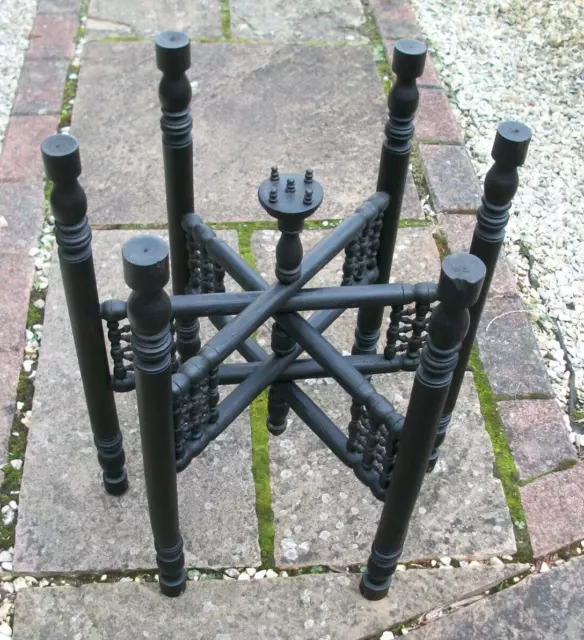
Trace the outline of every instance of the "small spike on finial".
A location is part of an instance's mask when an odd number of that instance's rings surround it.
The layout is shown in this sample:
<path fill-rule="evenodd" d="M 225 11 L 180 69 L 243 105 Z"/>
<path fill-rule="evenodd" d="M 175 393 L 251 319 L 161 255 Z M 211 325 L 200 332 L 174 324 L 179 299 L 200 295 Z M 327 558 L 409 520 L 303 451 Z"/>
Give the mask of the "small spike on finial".
<path fill-rule="evenodd" d="M 305 191 L 303 202 L 305 205 L 309 205 L 312 203 L 313 197 L 313 193 L 312 189 L 307 188 Z"/>
<path fill-rule="evenodd" d="M 279 170 L 277 166 L 271 166 L 270 180 L 274 181 L 278 181 L 280 177 L 279 174 Z"/>
<path fill-rule="evenodd" d="M 286 188 L 286 192 L 290 193 L 294 193 L 295 191 L 295 179 L 293 178 L 288 178 L 287 181 Z"/>
<path fill-rule="evenodd" d="M 277 201 L 278 197 L 278 191 L 276 187 L 272 187 L 270 190 L 269 195 L 269 202 L 274 203 Z"/>
<path fill-rule="evenodd" d="M 309 168 L 307 168 L 305 174 L 304 182 L 309 184 L 313 182 L 313 169 Z"/>

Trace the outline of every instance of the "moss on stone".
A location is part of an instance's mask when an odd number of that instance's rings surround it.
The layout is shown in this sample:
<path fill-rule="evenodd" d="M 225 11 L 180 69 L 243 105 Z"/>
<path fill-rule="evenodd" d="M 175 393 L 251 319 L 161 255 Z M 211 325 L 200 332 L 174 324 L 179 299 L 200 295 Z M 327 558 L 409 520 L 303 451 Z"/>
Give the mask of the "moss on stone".
<path fill-rule="evenodd" d="M 486 429 L 490 437 L 495 458 L 495 475 L 501 481 L 514 529 L 517 546 L 516 560 L 520 562 L 529 562 L 533 560 L 533 555 L 524 512 L 520 496 L 517 471 L 514 459 L 509 445 L 505 428 L 499 416 L 489 381 L 480 361 L 478 350 L 475 345 L 472 350 L 469 364 L 473 374 Z"/>
<path fill-rule="evenodd" d="M 361 34 L 369 39 L 372 52 L 378 73 L 382 82 L 385 95 L 387 96 L 391 87 L 392 81 L 392 74 L 383 40 L 380 33 L 372 11 L 365 3 L 363 9 L 365 18 L 365 22 L 360 30 Z"/>
<path fill-rule="evenodd" d="M 412 170 L 412 173 L 415 185 L 420 196 L 423 199 L 429 198 L 429 190 L 425 174 L 422 165 L 419 153 L 417 146 L 413 145 L 410 156 L 410 162 Z"/>
<path fill-rule="evenodd" d="M 231 40 L 231 26 L 230 5 L 229 0 L 221 0 L 220 5 L 220 10 L 222 27 L 222 31 L 223 37 L 227 40 Z"/>

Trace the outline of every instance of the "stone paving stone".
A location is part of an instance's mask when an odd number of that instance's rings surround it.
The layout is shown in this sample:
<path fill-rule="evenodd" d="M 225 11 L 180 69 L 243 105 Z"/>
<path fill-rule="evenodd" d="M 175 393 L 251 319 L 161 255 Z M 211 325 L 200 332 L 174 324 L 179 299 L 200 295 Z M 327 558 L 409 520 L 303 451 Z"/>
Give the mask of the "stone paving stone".
<path fill-rule="evenodd" d="M 448 143 L 462 143 L 461 133 L 453 114 L 447 97 L 440 89 L 421 88 L 420 93 L 420 99 L 415 121 L 415 136 L 418 141 Z"/>
<path fill-rule="evenodd" d="M 420 87 L 428 87 L 441 88 L 441 82 L 436 70 L 435 66 L 429 53 L 428 53 L 426 57 L 425 67 L 423 75 L 417 79 L 417 85 Z M 385 40 L 385 47 L 386 49 L 388 62 L 391 68 L 394 46 L 395 48 L 396 39 Z"/>
<path fill-rule="evenodd" d="M 582 609 L 582 573 L 584 569 L 584 558 L 576 558 L 548 573 L 530 576 L 519 584 L 428 624 L 410 633 L 417 640 L 485 640 L 515 638 L 523 638 L 531 640 L 547 640 L 551 638 L 566 640 L 580 640 L 584 635 L 584 613 Z"/>
<path fill-rule="evenodd" d="M 10 118 L 0 157 L 0 181 L 28 181 L 36 179 L 40 180 L 43 175 L 43 170 L 40 149 L 40 145 L 46 137 L 55 133 L 59 118 L 55 115 L 39 115 L 37 116 L 14 116 Z"/>
<path fill-rule="evenodd" d="M 138 2 L 119 2 L 119 0 L 92 0 L 89 9 L 89 22 L 88 29 L 108 32 L 116 31 L 120 28 L 130 28 L 131 32 L 141 35 L 155 35 L 161 31 L 170 30 L 185 31 L 190 37 L 220 37 L 222 33 L 220 13 L 220 3 L 213 0 L 173 0 L 173 2 L 166 2 L 159 0 L 142 0 Z"/>
<path fill-rule="evenodd" d="M 109 497 L 103 490 L 81 387 L 58 267 L 55 259 L 52 267 L 33 411 L 22 485 L 14 564 L 16 570 L 26 573 L 122 570 L 155 567 L 154 552 L 145 494 L 135 394 L 115 394 L 124 437 L 130 486 L 128 493 L 120 498 Z M 246 566 L 259 564 L 254 485 L 251 470 L 249 415 L 245 413 L 179 476 L 180 519 L 188 566 Z M 122 275 L 121 248 L 124 240 L 136 235 L 137 231 L 96 231 L 94 235 L 94 253 L 101 298 L 128 296 Z M 234 243 L 234 232 L 220 232 L 221 236 Z M 58 496 L 58 500 L 47 500 L 47 495 Z"/>
<path fill-rule="evenodd" d="M 413 178 L 411 170 L 409 170 L 407 176 L 402 206 L 402 213 L 401 218 L 404 219 L 410 218 L 423 220 L 425 217 L 421 205 L 418 193 Z"/>
<path fill-rule="evenodd" d="M 386 116 L 386 103 L 371 53 L 367 47 L 336 47 L 288 45 L 192 44 L 193 67 L 189 75 L 194 87 L 193 110 L 195 155 L 195 205 L 206 220 L 267 220 L 267 215 L 257 202 L 257 188 L 269 173 L 271 164 L 278 164 L 282 170 L 298 171 L 312 165 L 325 190 L 325 201 L 317 216 L 323 218 L 341 218 L 351 213 L 375 191 L 379 159 Z M 163 173 L 157 93 L 159 73 L 156 69 L 152 43 L 89 44 L 85 51 L 71 129 L 80 142 L 92 222 L 96 224 L 165 221 Z M 311 91 L 303 93 L 307 68 L 311 68 Z"/>
<path fill-rule="evenodd" d="M 74 15 L 44 14 L 39 14 L 35 19 L 30 35 L 30 45 L 27 54 L 29 58 L 64 58 L 69 59 L 73 57 L 75 52 L 75 44 L 79 22 L 78 16 Z"/>
<path fill-rule="evenodd" d="M 19 183 L 0 183 L 0 280 L 3 284 L 3 301 L 0 307 L 0 467 L 7 461 L 8 442 L 14 414 L 18 379 L 23 359 L 23 351 L 25 344 L 25 325 L 34 270 L 33 260 L 28 254 L 31 247 L 36 244 L 36 237 L 40 231 L 44 206 L 44 199 L 42 183 L 37 184 Z"/>
<path fill-rule="evenodd" d="M 284 0 L 276 0 L 270 3 L 258 2 L 254 0 L 230 0 L 232 37 L 237 38 L 298 42 L 303 41 L 342 42 L 367 41 L 358 31 L 366 24 L 361 2 L 357 0 L 350 0 L 340 3 L 333 0 L 320 0 L 317 8 L 309 1 L 291 3 Z"/>
<path fill-rule="evenodd" d="M 518 297 L 489 298 L 483 313 L 477 337 L 481 361 L 488 376 L 492 391 L 496 394 L 504 394 L 512 397 L 528 394 L 546 394 L 552 398 L 553 394 L 548 376 L 526 312 L 522 302 Z"/>
<path fill-rule="evenodd" d="M 564 421 L 564 415 L 554 400 L 516 400 L 497 403 L 498 410 L 508 435 L 510 445 L 521 481 L 553 470 L 566 463 L 575 463 L 578 459 L 574 448 L 568 438 L 568 434 Z"/>
<path fill-rule="evenodd" d="M 39 0 L 37 14 L 60 13 L 76 13 L 79 11 L 81 4 L 81 0 Z"/>
<path fill-rule="evenodd" d="M 481 190 L 475 173 L 464 147 L 449 145 L 434 145 L 420 144 L 418 148 L 435 210 L 440 213 L 475 213 L 481 199 Z"/>
<path fill-rule="evenodd" d="M 271 471 L 273 504 L 275 519 L 275 551 L 277 564 L 294 566 L 312 564 L 347 565 L 366 561 L 382 506 L 292 412 L 287 432 L 278 438 L 271 438 Z M 511 523 L 500 483 L 493 475 L 493 456 L 489 437 L 485 430 L 476 393 L 470 375 L 465 383 L 441 458 L 434 473 L 428 476 L 413 517 L 403 559 L 419 559 L 447 555 L 455 557 L 489 557 L 514 551 L 515 547 Z M 408 282 L 436 280 L 439 273 L 439 256 L 429 228 L 403 228 L 399 231 L 394 264 L 394 278 Z M 340 428 L 347 429 L 350 399 L 330 378 L 301 385 Z M 412 374 L 403 374 L 379 376 L 377 387 L 402 413 L 405 409 L 413 380 Z M 251 237 L 258 270 L 272 282 L 277 232 L 262 231 Z M 349 310 L 323 335 L 346 355 L 350 353 L 357 312 Z M 342 260 L 340 255 L 314 279 L 311 286 L 331 286 L 339 283 Z M 305 249 L 310 249 L 326 232 L 303 233 Z M 258 340 L 266 349 L 269 345 L 269 333 L 264 326 L 259 332 Z M 383 332 L 387 326 L 387 312 Z"/>
<path fill-rule="evenodd" d="M 63 87 L 65 83 L 69 64 L 67 60 L 37 59 L 26 59 L 22 70 L 12 111 L 13 114 L 22 115 L 59 113 L 63 97 Z"/>
<path fill-rule="evenodd" d="M 382 38 L 387 39 L 394 39 L 404 37 L 418 38 L 422 35 L 416 20 L 412 6 L 405 0 L 369 0 L 368 4 L 374 14 Z"/>
<path fill-rule="evenodd" d="M 582 488 L 584 484 L 584 464 L 580 463 L 571 469 L 547 475 L 525 486 L 520 488 L 522 503 L 526 514 L 528 529 L 535 557 L 541 557 L 576 541 L 584 539 L 584 502 L 582 498 Z"/>
<path fill-rule="evenodd" d="M 444 228 L 451 252 L 468 251 L 470 247 L 474 230 L 476 223 L 476 216 L 464 214 L 446 214 L 441 217 L 440 221 Z M 517 289 L 515 277 L 511 271 L 503 250 L 500 255 L 491 284 L 489 292 L 489 297 L 514 296 L 517 294 Z"/>
<path fill-rule="evenodd" d="M 353 640 L 380 633 L 385 629 L 436 607 L 445 605 L 490 587 L 519 572 L 526 565 L 508 565 L 498 568 L 486 566 L 452 570 L 411 570 L 396 574 L 388 599 L 377 602 L 366 601 L 358 592 L 359 576 L 330 574 L 256 580 L 241 583 L 213 580 L 190 582 L 185 593 L 178 598 L 166 598 L 159 594 L 156 585 L 128 583 L 86 585 L 78 588 L 24 589 L 17 594 L 15 617 L 15 636 L 20 640 L 47 638 L 54 640 L 69 640 L 75 637 L 93 639 L 168 638 L 171 624 L 173 638 L 184 640 L 196 637 L 223 640 L 242 638 L 305 640 L 332 638 Z"/>

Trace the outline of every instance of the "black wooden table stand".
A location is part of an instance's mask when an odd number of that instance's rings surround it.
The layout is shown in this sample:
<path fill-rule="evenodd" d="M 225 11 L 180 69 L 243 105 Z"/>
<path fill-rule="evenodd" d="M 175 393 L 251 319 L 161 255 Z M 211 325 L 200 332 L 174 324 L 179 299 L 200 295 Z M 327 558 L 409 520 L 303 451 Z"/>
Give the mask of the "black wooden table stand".
<path fill-rule="evenodd" d="M 390 97 L 376 192 L 305 256 L 301 239 L 304 222 L 323 202 L 323 189 L 310 169 L 298 174 L 282 173 L 274 166 L 258 191 L 259 203 L 277 222 L 281 234 L 276 253 L 275 284 L 270 285 L 195 214 L 189 80 L 190 44 L 185 34 L 166 32 L 156 39 L 156 60 L 162 76 L 159 89 L 170 248 L 157 236 L 137 236 L 123 245 L 124 280 L 132 292 L 127 300 L 98 301 L 84 191 L 78 183 L 81 167 L 77 140 L 67 135 L 51 136 L 41 146 L 47 177 L 53 181 L 51 204 L 56 222 L 60 264 L 87 404 L 106 491 L 118 496 L 127 488 L 122 439 L 112 393 L 136 389 L 148 501 L 162 592 L 169 596 L 180 595 L 186 584 L 177 499 L 177 475 L 235 420 L 265 388 L 269 388 L 267 428 L 274 437 L 285 432 L 289 410 L 295 413 L 384 505 L 361 586 L 361 593 L 371 601 L 385 597 L 400 556 L 410 520 L 426 472 L 433 470 L 458 396 L 504 236 L 510 204 L 518 185 L 517 169 L 524 162 L 530 137 L 530 129 L 514 121 L 500 124 L 492 152 L 495 163 L 485 178 L 485 189 L 469 254 L 453 254 L 443 261 L 438 283 L 389 283 L 414 128 L 412 123 L 418 102 L 416 79 L 422 75 L 427 47 L 415 40 L 398 41 L 392 64 L 396 77 Z M 337 425 L 295 384 L 299 380 L 331 376 L 353 399 L 346 425 Z M 406 416 L 399 415 L 390 402 L 374 390 L 373 375 L 401 371 L 416 371 Z M 348 308 L 359 308 L 352 355 L 343 357 L 321 334 Z M 312 278 L 344 249 L 343 280 L 338 287 L 305 288 Z M 268 318 L 274 318 L 270 355 L 250 337 Z M 201 348 L 198 320 L 208 316 L 218 332 Z M 382 351 L 377 353 L 385 308 L 392 308 Z M 224 279 L 226 272 L 243 288 L 241 292 L 225 293 Z M 108 366 L 102 320 L 107 323 L 112 370 Z M 247 362 L 228 364 L 223 363 L 236 350 Z M 238 385 L 221 401 L 220 385 Z M 172 272 L 172 296 L 165 290 Z M 307 320 L 298 312 L 314 311 Z"/>

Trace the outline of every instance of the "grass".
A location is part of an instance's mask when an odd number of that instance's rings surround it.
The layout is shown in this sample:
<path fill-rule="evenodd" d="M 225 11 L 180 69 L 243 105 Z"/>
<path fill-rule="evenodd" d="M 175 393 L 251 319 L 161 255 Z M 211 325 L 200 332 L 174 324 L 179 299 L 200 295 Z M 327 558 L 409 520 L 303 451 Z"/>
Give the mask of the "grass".
<path fill-rule="evenodd" d="M 367 5 L 363 4 L 363 9 L 365 17 L 365 22 L 361 30 L 361 34 L 368 38 L 371 44 L 372 53 L 375 61 L 376 67 L 382 83 L 384 92 L 386 96 L 389 94 L 392 82 L 392 74 L 390 66 L 387 59 L 387 54 L 382 37 L 379 31 L 372 11 Z"/>

